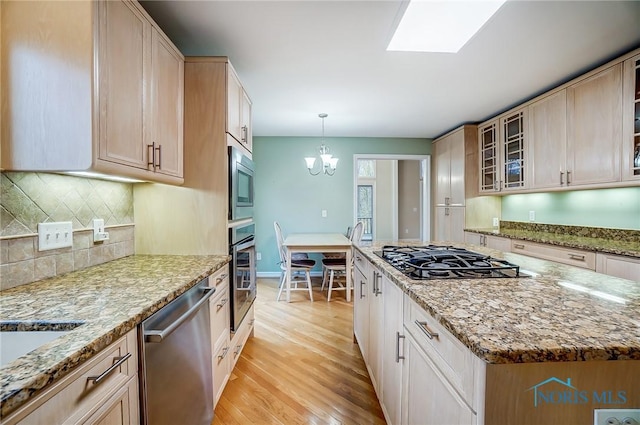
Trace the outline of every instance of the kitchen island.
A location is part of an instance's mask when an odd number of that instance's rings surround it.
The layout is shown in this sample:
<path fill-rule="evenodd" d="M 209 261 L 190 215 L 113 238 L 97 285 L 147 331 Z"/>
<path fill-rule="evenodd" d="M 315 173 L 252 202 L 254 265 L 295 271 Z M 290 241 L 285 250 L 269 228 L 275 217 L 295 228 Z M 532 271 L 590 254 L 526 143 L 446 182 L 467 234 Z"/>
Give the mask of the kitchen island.
<path fill-rule="evenodd" d="M 451 390 L 458 412 L 466 405 L 470 416 L 458 416 L 454 423 L 593 423 L 593 408 L 640 408 L 640 390 L 637 385 L 640 366 L 640 284 L 578 268 L 516 254 L 502 252 L 468 244 L 436 243 L 440 245 L 452 245 L 506 260 L 517 265 L 527 277 L 509 278 L 411 280 L 374 253 L 393 243 L 376 242 L 370 246 L 357 246 L 356 257 L 364 256 L 376 282 L 378 274 L 382 276 L 382 286 L 374 283 L 373 300 L 380 294 L 386 304 L 386 289 L 399 288 L 403 295 L 404 327 L 393 331 L 398 333 L 397 358 L 405 357 L 403 349 L 412 349 L 409 343 L 426 330 L 420 329 L 411 336 L 414 321 L 441 332 L 425 339 L 427 349 L 435 360 L 431 362 Z M 411 361 L 403 360 L 403 391 L 404 421 L 411 417 L 410 389 L 415 372 L 404 370 Z M 450 343 L 451 350 L 439 352 L 435 341 Z M 360 282 L 366 287 L 366 267 L 355 284 L 357 289 Z M 368 296 L 362 289 L 355 302 Z M 394 341 L 381 338 L 383 348 Z M 358 338 L 359 323 L 357 318 L 354 327 Z M 555 391 L 542 393 L 543 385 Z M 384 321 L 390 315 L 385 306 Z M 420 243 L 402 243 L 406 245 L 425 245 Z M 370 368 L 375 376 L 376 364 Z M 385 364 L 385 359 L 372 362 Z M 412 315 L 427 317 L 425 321 Z M 386 322 L 381 328 L 388 332 Z M 385 373 L 382 386 L 386 386 Z"/>
<path fill-rule="evenodd" d="M 8 414 L 29 401 L 47 387 L 55 383 L 118 339 L 136 328 L 138 324 L 196 284 L 225 266 L 230 261 L 228 256 L 158 256 L 135 255 L 64 275 L 21 286 L 0 292 L 0 330 L 70 330 L 68 333 L 16 359 L 0 368 L 1 408 L 1 417 L 5 418 Z"/>

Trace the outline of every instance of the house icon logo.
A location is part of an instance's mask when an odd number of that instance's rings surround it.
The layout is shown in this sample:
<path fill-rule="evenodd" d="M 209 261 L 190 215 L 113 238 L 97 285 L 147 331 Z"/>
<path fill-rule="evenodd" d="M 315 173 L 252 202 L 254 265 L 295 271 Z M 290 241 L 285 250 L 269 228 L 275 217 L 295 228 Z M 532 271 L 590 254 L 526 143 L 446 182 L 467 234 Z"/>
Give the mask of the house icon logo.
<path fill-rule="evenodd" d="M 555 377 L 551 377 L 529 388 L 527 391 L 533 391 L 534 395 L 534 407 L 538 407 L 539 401 L 541 400 L 547 402 L 549 401 L 549 392 L 545 392 L 540 388 L 546 385 L 554 382 L 566 387 L 566 390 L 572 392 L 577 391 L 577 388 L 571 384 L 571 378 L 569 378 L 565 381 Z"/>

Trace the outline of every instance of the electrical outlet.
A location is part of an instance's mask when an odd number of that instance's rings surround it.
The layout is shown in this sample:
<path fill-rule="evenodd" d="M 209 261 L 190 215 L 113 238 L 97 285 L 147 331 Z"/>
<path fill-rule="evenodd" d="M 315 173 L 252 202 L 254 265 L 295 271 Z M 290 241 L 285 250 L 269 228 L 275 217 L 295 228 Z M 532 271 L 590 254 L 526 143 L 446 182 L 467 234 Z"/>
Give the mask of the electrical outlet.
<path fill-rule="evenodd" d="M 640 409 L 594 409 L 594 425 L 640 425 Z"/>
<path fill-rule="evenodd" d="M 261 252 L 257 252 L 256 255 L 256 260 L 259 261 L 262 259 Z"/>
<path fill-rule="evenodd" d="M 325 209 L 321 210 L 321 214 L 322 218 L 326 218 L 327 216 L 327 210 L 323 210 Z"/>
<path fill-rule="evenodd" d="M 529 210 L 529 221 L 534 222 L 535 220 L 535 211 L 531 210 L 530 212 Z"/>
<path fill-rule="evenodd" d="M 109 233 L 105 232 L 104 223 L 104 219 L 93 219 L 93 230 L 94 242 L 101 242 L 109 239 Z"/>
<path fill-rule="evenodd" d="M 38 223 L 38 250 L 43 251 L 67 247 L 71 247 L 73 243 L 73 237 L 72 222 L 54 222 Z"/>
<path fill-rule="evenodd" d="M 499 218 L 497 217 L 493 217 L 492 222 L 493 227 L 498 227 L 499 225 Z"/>

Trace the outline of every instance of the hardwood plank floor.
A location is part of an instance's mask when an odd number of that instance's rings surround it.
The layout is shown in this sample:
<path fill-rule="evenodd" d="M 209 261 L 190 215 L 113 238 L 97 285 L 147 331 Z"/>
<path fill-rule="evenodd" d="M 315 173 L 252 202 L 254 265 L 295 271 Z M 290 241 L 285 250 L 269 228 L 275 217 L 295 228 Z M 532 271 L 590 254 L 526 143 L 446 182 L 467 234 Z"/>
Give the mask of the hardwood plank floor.
<path fill-rule="evenodd" d="M 343 292 L 333 293 L 331 302 L 326 302 L 326 294 L 314 287 L 314 303 L 310 302 L 306 292 L 292 292 L 292 303 L 276 302 L 278 279 L 259 279 L 255 311 L 254 337 L 248 340 L 216 408 L 213 425 L 242 424 L 385 424 L 385 420 L 357 345 L 353 341 L 353 304 L 345 301 Z"/>

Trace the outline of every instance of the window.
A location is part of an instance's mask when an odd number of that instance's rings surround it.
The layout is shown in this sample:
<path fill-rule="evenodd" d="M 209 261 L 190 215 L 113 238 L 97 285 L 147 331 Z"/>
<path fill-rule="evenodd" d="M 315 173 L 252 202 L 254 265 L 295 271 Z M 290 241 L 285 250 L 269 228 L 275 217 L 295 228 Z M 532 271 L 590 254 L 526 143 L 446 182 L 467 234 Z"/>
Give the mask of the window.
<path fill-rule="evenodd" d="M 358 175 L 359 178 L 375 178 L 375 160 L 367 159 L 357 159 Z"/>
<path fill-rule="evenodd" d="M 373 185 L 357 185 L 357 221 L 363 221 L 363 231 L 362 240 L 372 240 L 373 238 L 372 232 L 373 226 L 372 227 L 373 215 Z"/>

